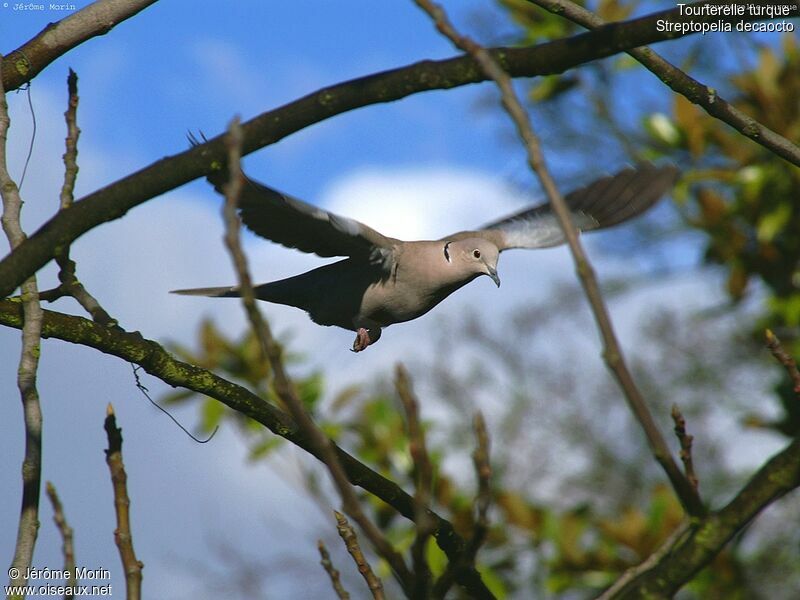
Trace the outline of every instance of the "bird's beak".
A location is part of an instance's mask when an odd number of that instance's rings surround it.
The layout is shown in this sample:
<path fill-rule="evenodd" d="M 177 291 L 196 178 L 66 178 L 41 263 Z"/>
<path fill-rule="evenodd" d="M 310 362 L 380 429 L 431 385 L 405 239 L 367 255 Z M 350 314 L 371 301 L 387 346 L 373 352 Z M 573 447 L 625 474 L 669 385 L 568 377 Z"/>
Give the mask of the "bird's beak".
<path fill-rule="evenodd" d="M 499 288 L 501 283 L 496 269 L 492 267 L 487 265 L 488 269 L 488 273 L 487 274 L 495 283 L 498 288 Z"/>

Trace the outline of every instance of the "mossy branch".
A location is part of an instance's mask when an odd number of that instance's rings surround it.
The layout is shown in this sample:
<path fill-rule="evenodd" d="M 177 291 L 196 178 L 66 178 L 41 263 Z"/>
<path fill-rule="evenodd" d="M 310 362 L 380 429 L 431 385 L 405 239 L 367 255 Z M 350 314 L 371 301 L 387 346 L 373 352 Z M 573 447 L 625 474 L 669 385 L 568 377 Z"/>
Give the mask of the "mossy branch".
<path fill-rule="evenodd" d="M 132 333 L 98 324 L 84 318 L 43 310 L 42 337 L 53 338 L 97 349 L 102 352 L 141 366 L 146 372 L 172 386 L 186 388 L 213 398 L 260 423 L 273 432 L 320 459 L 309 439 L 300 430 L 288 415 L 243 387 L 224 379 L 205 369 L 178 360 L 156 342 L 145 338 L 137 332 Z M 415 520 L 415 508 L 413 498 L 392 481 L 377 473 L 334 444 L 339 459 L 350 481 L 381 499 L 409 520 Z M 428 511 L 428 517 L 434 521 L 433 534 L 438 544 L 451 561 L 460 561 L 466 547 L 465 542 L 455 531 L 452 524 L 435 513 Z M 456 581 L 475 597 L 489 597 L 488 591 L 474 567 L 459 568 Z M 19 329 L 23 323 L 21 301 L 0 299 L 0 324 Z"/>

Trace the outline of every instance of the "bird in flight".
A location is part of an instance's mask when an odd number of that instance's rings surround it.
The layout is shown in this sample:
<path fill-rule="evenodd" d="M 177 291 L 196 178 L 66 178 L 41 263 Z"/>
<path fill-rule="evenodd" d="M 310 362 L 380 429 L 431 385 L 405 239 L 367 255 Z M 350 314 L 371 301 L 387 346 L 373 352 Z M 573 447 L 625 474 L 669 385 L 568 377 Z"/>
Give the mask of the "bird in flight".
<path fill-rule="evenodd" d="M 325 211 L 245 177 L 239 200 L 240 215 L 244 224 L 256 234 L 279 244 L 323 257 L 346 257 L 341 260 L 292 277 L 255 286 L 255 295 L 260 300 L 301 308 L 316 324 L 340 327 L 357 333 L 351 350 L 360 352 L 379 339 L 383 328 L 422 316 L 455 291 L 480 276 L 488 276 L 500 287 L 497 265 L 500 252 L 515 248 L 546 248 L 564 243 L 565 239 L 552 207 L 547 203 L 517 213 L 472 231 L 462 231 L 437 240 L 405 241 L 385 236 L 363 223 Z M 673 186 L 679 171 L 673 166 L 659 167 L 645 163 L 597 180 L 566 195 L 565 199 L 577 228 L 582 231 L 602 229 L 624 222 L 644 212 Z M 177 290 L 172 293 L 215 297 L 240 297 L 238 286 Z M 208 177 L 218 192 L 227 181 L 227 172 L 219 171 Z"/>

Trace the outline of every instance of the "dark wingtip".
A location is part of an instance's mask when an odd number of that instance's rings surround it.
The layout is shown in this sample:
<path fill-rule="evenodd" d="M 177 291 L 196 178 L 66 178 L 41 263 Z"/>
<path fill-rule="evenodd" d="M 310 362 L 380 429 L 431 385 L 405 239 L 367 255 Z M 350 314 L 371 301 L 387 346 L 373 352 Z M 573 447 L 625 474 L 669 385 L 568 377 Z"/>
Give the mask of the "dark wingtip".
<path fill-rule="evenodd" d="M 596 220 L 597 225 L 591 229 L 600 229 L 620 224 L 645 212 L 667 193 L 674 185 L 681 173 L 674 163 L 657 166 L 649 162 L 643 162 L 625 169 L 615 174 L 599 179 L 587 186 L 567 195 L 566 199 L 572 210 L 582 212 Z"/>

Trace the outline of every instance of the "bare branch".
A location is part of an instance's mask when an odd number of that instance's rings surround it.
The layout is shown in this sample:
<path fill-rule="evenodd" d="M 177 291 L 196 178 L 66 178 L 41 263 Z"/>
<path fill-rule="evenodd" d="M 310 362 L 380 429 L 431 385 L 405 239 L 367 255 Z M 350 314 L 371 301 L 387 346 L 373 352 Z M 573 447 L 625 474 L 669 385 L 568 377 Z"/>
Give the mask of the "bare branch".
<path fill-rule="evenodd" d="M 717 90 L 696 80 L 663 58 L 650 48 L 642 47 L 629 50 L 627 53 L 634 58 L 674 91 L 705 110 L 710 115 L 736 129 L 739 133 L 791 163 L 800 166 L 800 147 L 733 106 L 719 96 Z M 590 30 L 595 30 L 607 24 L 603 19 L 570 0 L 527 0 L 554 14 L 559 15 Z"/>
<path fill-rule="evenodd" d="M 21 286 L 24 323 L 22 330 L 21 352 L 17 374 L 17 382 L 22 403 L 25 432 L 25 447 L 22 468 L 22 496 L 16 543 L 12 564 L 18 574 L 24 574 L 31 563 L 38 534 L 42 460 L 42 415 L 36 383 L 41 345 L 41 333 L 43 314 L 38 298 L 38 289 L 35 274 L 24 279 Z M 20 222 L 22 203 L 18 187 L 8 172 L 6 152 L 8 130 L 10 123 L 5 93 L 0 83 L 0 194 L 2 198 L 3 212 L 0 220 L 12 251 L 20 246 L 26 238 Z M 13 586 L 22 583 L 21 576 L 10 578 Z M 5 60 L 0 54 L 0 69 Z"/>
<path fill-rule="evenodd" d="M 382 582 L 374 573 L 371 568 L 359 545 L 356 533 L 343 514 L 337 511 L 334 511 L 337 522 L 337 529 L 348 551 L 356 564 L 359 571 L 366 581 L 372 595 L 375 600 L 381 600 L 385 597 Z"/>
<path fill-rule="evenodd" d="M 226 201 L 224 211 L 226 230 L 225 241 L 231 254 L 238 276 L 243 304 L 252 327 L 259 341 L 263 354 L 268 360 L 272 369 L 275 392 L 285 405 L 294 421 L 310 440 L 328 469 L 341 498 L 345 512 L 357 522 L 377 552 L 392 568 L 398 580 L 406 591 L 410 589 L 412 577 L 401 555 L 395 551 L 388 541 L 362 510 L 360 503 L 332 444 L 307 413 L 284 367 L 281 348 L 275 341 L 270 328 L 255 305 L 255 296 L 245 257 L 241 249 L 239 238 L 240 221 L 236 213 L 243 175 L 240 166 L 242 134 L 238 119 L 234 119 L 229 128 L 228 145 L 229 155 L 228 164 L 229 182 L 225 187 Z"/>
<path fill-rule="evenodd" d="M 108 33 L 115 26 L 153 4 L 157 0 L 99 0 L 57 22 L 48 24 L 40 33 L 17 49 L 7 54 L 7 60 L 0 70 L 2 85 L 7 91 L 12 91 L 27 83 L 58 57 L 91 38 Z"/>
<path fill-rule="evenodd" d="M 67 135 L 65 140 L 66 148 L 63 158 L 65 167 L 65 176 L 60 195 L 60 209 L 66 209 L 72 204 L 75 183 L 79 169 L 77 164 L 78 140 L 81 132 L 77 124 L 77 111 L 79 99 L 77 86 L 78 80 L 77 74 L 70 67 L 67 81 L 68 89 L 68 107 L 65 113 L 65 117 L 67 128 Z"/>
<path fill-rule="evenodd" d="M 461 36 L 451 25 L 442 9 L 429 0 L 415 0 L 433 19 L 438 29 L 458 47 L 470 53 L 500 89 L 502 104 L 514 123 L 527 151 L 529 165 L 539 178 L 561 226 L 575 262 L 578 275 L 594 314 L 604 345 L 603 355 L 607 365 L 616 378 L 632 411 L 644 430 L 653 454 L 664 470 L 685 510 L 691 515 L 700 515 L 705 511 L 699 497 L 679 469 L 673 457 L 627 367 L 592 267 L 582 247 L 568 207 L 558 190 L 546 166 L 539 141 L 533 130 L 525 110 L 514 92 L 511 78 L 484 48 L 465 36 Z"/>
<path fill-rule="evenodd" d="M 116 327 L 119 323 L 108 314 L 77 278 L 75 262 L 70 259 L 70 246 L 66 245 L 58 249 L 55 259 L 60 268 L 58 276 L 61 284 L 56 288 L 39 293 L 40 301 L 53 302 L 65 296 L 72 297 L 90 314 L 95 322 L 111 327 Z M 68 92 L 68 106 L 65 112 L 65 118 L 67 127 L 66 148 L 63 158 L 65 167 L 65 176 L 60 195 L 60 211 L 69 208 L 73 202 L 73 191 L 79 169 L 77 162 L 78 147 L 77 147 L 80 131 L 77 124 L 78 90 L 77 86 L 78 78 L 75 72 L 70 68 L 67 80 Z"/>
<path fill-rule="evenodd" d="M 767 345 L 775 359 L 784 367 L 793 384 L 793 389 L 795 393 L 800 394 L 800 372 L 795 361 L 785 350 L 782 345 L 780 340 L 771 330 L 767 329 L 765 334 Z"/>
<path fill-rule="evenodd" d="M 117 427 L 115 415 L 112 405 L 108 403 L 107 414 L 104 425 L 108 440 L 108 448 L 106 452 L 106 461 L 110 470 L 114 494 L 114 502 L 117 521 L 117 526 L 114 533 L 115 541 L 118 548 L 126 580 L 126 600 L 139 600 L 141 596 L 141 588 L 143 563 L 137 559 L 133 546 L 129 507 L 130 501 L 127 491 L 127 476 L 122 457 L 122 440 L 121 429 Z"/>
<path fill-rule="evenodd" d="M 66 582 L 66 586 L 73 590 L 77 584 L 76 575 L 76 568 L 73 537 L 73 530 L 69 525 L 65 517 L 62 505 L 54 485 L 50 482 L 46 482 L 46 492 L 50 500 L 53 510 L 53 518 L 62 538 L 62 551 L 64 558 L 64 571 L 70 574 Z M 71 600 L 73 596 L 72 592 L 64 595 L 65 600 Z"/>
<path fill-rule="evenodd" d="M 318 540 L 318 548 L 321 558 L 320 563 L 330 577 L 332 586 L 337 596 L 341 600 L 349 600 L 350 596 L 341 583 L 339 571 L 334 567 L 331 561 L 330 556 L 322 540 Z"/>
<path fill-rule="evenodd" d="M 55 257 L 55 249 L 68 244 L 98 225 L 119 218 L 132 208 L 148 200 L 213 171 L 215 164 L 224 163 L 227 155 L 221 135 L 206 143 L 176 155 L 165 158 L 83 198 L 68 210 L 60 212 L 46 223 L 19 249 L 0 261 L 0 297 L 8 296 L 25 279 Z M 242 125 L 244 137 L 242 151 L 245 155 L 278 141 L 304 128 L 339 114 L 368 105 L 393 101 L 424 91 L 451 88 L 487 80 L 486 76 L 470 56 L 463 56 L 441 61 L 427 61 L 345 82 L 319 90 L 279 108 L 266 112 Z M 622 23 L 613 23 L 598 30 L 528 48 L 496 48 L 491 54 L 507 72 L 515 77 L 530 77 L 560 73 L 579 65 L 647 44 L 681 37 L 693 32 L 659 31 L 655 25 L 660 19 L 676 22 L 734 21 L 732 17 L 681 17 L 676 8 Z M 720 4 L 725 0 L 715 0 L 712 4 Z"/>
<path fill-rule="evenodd" d="M 473 566 L 478 552 L 485 539 L 489 529 L 488 512 L 491 501 L 491 490 L 490 486 L 491 474 L 491 467 L 489 457 L 489 449 L 490 445 L 488 433 L 483 415 L 479 412 L 474 416 L 473 427 L 476 437 L 476 447 L 473 453 L 473 460 L 478 488 L 474 505 L 475 522 L 472 536 L 468 542 L 466 551 L 461 560 L 461 565 L 454 562 L 449 563 L 446 569 L 436 582 L 432 593 L 435 598 L 444 598 L 453 584 L 457 567 L 465 564 Z"/>
<path fill-rule="evenodd" d="M 686 434 L 686 422 L 677 404 L 673 404 L 671 415 L 675 425 L 674 431 L 679 441 L 681 447 L 680 456 L 684 466 L 684 472 L 690 484 L 697 492 L 699 485 L 699 481 L 694 469 L 692 454 L 692 447 L 694 436 Z"/>
<path fill-rule="evenodd" d="M 475 499 L 476 517 L 475 529 L 469 545 L 471 557 L 473 561 L 478 550 L 485 540 L 489 528 L 488 511 L 491 501 L 490 481 L 492 472 L 489 457 L 489 449 L 490 445 L 488 432 L 483 416 L 479 410 L 474 417 L 474 428 L 477 444 L 473 456 L 473 461 L 478 483 L 478 492 Z"/>
<path fill-rule="evenodd" d="M 412 390 L 408 374 L 402 365 L 398 363 L 395 374 L 395 387 L 405 411 L 408 430 L 409 449 L 414 467 L 415 492 L 414 497 L 416 520 L 416 534 L 411 550 L 414 574 L 414 598 L 428 598 L 430 589 L 431 575 L 426 556 L 426 548 L 427 542 L 436 525 L 428 513 L 433 475 L 431 463 L 426 444 L 425 433 L 419 419 L 419 404 Z"/>

